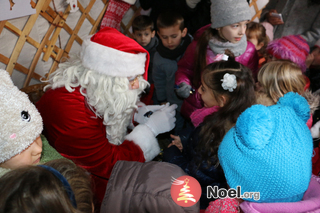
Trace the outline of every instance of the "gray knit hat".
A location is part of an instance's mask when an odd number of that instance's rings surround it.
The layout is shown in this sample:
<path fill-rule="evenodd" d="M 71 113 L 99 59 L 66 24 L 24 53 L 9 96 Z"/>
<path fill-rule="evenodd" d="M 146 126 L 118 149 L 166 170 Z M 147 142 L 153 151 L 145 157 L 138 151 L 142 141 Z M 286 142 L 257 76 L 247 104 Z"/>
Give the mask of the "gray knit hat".
<path fill-rule="evenodd" d="M 20 91 L 13 83 L 10 76 L 6 70 L 0 69 L 0 140 L 0 164 L 10 159 L 16 155 L 19 154 L 30 146 L 41 133 L 43 129 L 43 125 L 41 116 L 36 108 L 30 101 L 26 93 Z"/>
<path fill-rule="evenodd" d="M 211 0 L 211 28 L 217 28 L 225 26 L 243 21 L 247 20 L 251 20 L 251 14 L 249 6 L 246 0 Z"/>

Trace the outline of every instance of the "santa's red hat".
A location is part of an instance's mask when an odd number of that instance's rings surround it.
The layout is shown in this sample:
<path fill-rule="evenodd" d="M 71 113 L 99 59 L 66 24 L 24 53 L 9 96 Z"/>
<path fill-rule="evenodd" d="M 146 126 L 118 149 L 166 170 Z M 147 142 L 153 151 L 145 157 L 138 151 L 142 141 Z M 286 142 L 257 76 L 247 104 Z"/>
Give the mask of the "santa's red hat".
<path fill-rule="evenodd" d="M 82 62 L 83 66 L 91 70 L 99 72 L 99 73 L 115 77 L 130 77 L 144 74 L 144 79 L 147 79 L 147 72 L 149 64 L 149 55 L 148 51 L 141 46 L 134 40 L 128 37 L 121 33 L 117 30 L 113 28 L 105 27 L 90 38 L 83 41 L 82 46 L 81 54 Z"/>

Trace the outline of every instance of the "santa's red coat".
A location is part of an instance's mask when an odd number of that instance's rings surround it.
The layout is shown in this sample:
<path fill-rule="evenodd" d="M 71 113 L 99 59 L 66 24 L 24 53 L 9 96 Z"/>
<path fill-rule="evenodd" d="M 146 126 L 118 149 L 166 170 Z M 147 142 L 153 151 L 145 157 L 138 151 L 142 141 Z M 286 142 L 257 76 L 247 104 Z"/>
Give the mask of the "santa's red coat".
<path fill-rule="evenodd" d="M 48 90 L 42 97 L 36 105 L 43 119 L 44 125 L 44 134 L 47 138 L 50 144 L 63 156 L 70 159 L 90 172 L 94 181 L 95 187 L 95 194 L 99 203 L 103 198 L 107 183 L 114 165 L 118 160 L 137 161 L 141 162 L 145 161 L 144 153 L 140 147 L 132 141 L 125 140 L 121 145 L 114 145 L 109 143 L 106 137 L 106 129 L 103 124 L 103 120 L 97 117 L 88 107 L 84 97 L 79 91 L 77 87 L 74 92 L 68 92 L 64 87 L 53 90 Z"/>

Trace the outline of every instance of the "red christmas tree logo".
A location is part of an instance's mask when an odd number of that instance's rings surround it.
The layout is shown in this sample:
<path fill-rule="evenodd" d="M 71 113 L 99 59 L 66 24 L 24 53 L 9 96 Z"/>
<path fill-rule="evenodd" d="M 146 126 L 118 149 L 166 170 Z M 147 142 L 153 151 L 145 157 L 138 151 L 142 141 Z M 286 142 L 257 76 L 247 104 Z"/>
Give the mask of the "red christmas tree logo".
<path fill-rule="evenodd" d="M 190 176 L 182 176 L 176 179 L 172 177 L 171 196 L 175 203 L 179 205 L 184 207 L 188 207 L 192 206 L 197 203 L 200 198 L 201 194 L 201 187 L 198 181 L 194 178 Z"/>

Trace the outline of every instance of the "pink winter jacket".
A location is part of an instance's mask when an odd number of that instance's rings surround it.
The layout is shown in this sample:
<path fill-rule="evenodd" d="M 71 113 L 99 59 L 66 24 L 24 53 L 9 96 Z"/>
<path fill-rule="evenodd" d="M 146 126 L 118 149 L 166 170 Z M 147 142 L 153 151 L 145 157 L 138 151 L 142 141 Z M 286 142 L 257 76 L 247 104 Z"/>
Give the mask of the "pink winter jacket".
<path fill-rule="evenodd" d="M 192 80 L 194 72 L 194 56 L 196 47 L 198 40 L 202 34 L 206 29 L 210 27 L 210 24 L 199 29 L 195 34 L 194 39 L 185 51 L 184 55 L 178 63 L 178 68 L 175 79 L 175 84 L 178 85 L 183 82 L 188 83 L 186 84 L 192 85 Z M 246 51 L 241 55 L 235 58 L 237 62 L 238 62 L 250 68 L 253 72 L 253 76 L 256 78 L 258 67 L 258 61 L 259 59 L 255 47 L 252 43 L 248 41 Z M 204 107 L 200 96 L 197 89 L 199 88 L 194 88 L 196 91 L 188 97 L 188 98 L 184 100 L 181 110 L 181 112 L 186 118 L 190 118 L 191 113 L 195 110 Z M 207 46 L 207 64 L 214 62 L 214 57 L 217 55 Z"/>
<path fill-rule="evenodd" d="M 228 198 L 224 199 L 220 199 L 211 202 L 205 212 L 206 213 L 221 213 L 226 212 L 230 213 L 231 212 L 238 213 L 242 212 L 247 213 L 279 213 L 277 212 L 286 213 L 320 213 L 320 178 L 314 175 L 312 175 L 307 191 L 305 192 L 302 200 L 298 202 L 285 202 L 263 203 L 245 201 L 240 204 L 236 199 Z"/>

